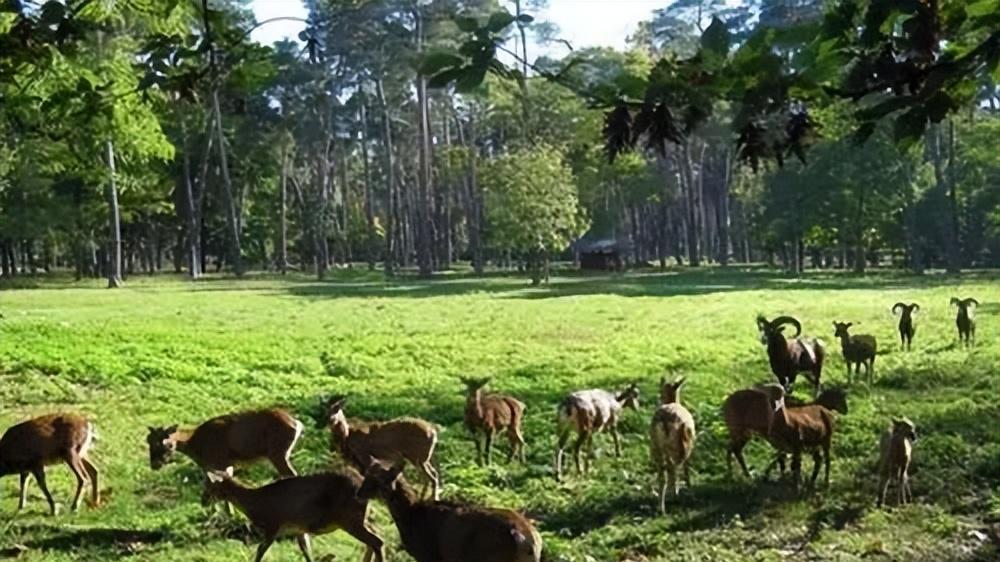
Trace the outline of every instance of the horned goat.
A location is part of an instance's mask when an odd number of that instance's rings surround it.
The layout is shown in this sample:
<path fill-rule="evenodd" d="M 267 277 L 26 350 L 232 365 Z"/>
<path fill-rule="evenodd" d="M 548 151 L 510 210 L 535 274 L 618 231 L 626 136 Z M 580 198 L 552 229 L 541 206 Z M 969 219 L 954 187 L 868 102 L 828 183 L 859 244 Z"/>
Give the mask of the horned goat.
<path fill-rule="evenodd" d="M 817 339 L 800 338 L 802 327 L 798 320 L 790 316 L 780 316 L 769 321 L 763 316 L 757 316 L 757 325 L 761 335 L 761 342 L 766 345 L 770 365 L 780 384 L 790 392 L 798 373 L 804 372 L 814 386 L 814 395 L 818 395 L 820 390 L 822 370 L 826 352 L 822 342 Z M 785 338 L 783 331 L 786 324 L 794 326 L 797 332 L 790 341 Z"/>
<path fill-rule="evenodd" d="M 913 318 L 913 314 L 918 311 L 920 307 L 917 303 L 906 304 L 902 302 L 898 302 L 892 308 L 893 314 L 898 314 L 900 317 L 898 328 L 900 334 L 901 348 L 905 348 L 908 352 L 911 349 L 912 341 L 915 334 L 915 328 Z"/>
<path fill-rule="evenodd" d="M 979 306 L 979 302 L 973 298 L 960 299 L 953 297 L 949 303 L 959 309 L 956 318 L 956 326 L 958 330 L 959 341 L 967 346 L 975 346 L 975 339 L 976 325 L 974 311 Z"/>

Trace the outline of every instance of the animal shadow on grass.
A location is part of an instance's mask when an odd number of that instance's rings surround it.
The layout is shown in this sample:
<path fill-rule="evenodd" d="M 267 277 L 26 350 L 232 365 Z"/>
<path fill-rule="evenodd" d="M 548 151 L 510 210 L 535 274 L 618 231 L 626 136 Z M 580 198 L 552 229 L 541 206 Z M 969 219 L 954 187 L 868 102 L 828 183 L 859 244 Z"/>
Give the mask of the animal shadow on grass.
<path fill-rule="evenodd" d="M 767 482 L 758 482 L 743 484 L 736 484 L 725 482 L 711 482 L 699 484 L 695 482 L 691 490 L 684 491 L 676 498 L 667 497 L 667 514 L 673 521 L 669 528 L 670 532 L 688 532 L 711 529 L 724 525 L 738 516 L 742 519 L 750 518 L 765 508 L 770 501 L 784 501 L 786 494 L 781 493 L 781 486 Z M 651 503 L 655 505 L 657 498 L 652 498 Z"/>
<path fill-rule="evenodd" d="M 120 556 L 128 556 L 138 554 L 150 546 L 169 540 L 169 535 L 166 531 L 111 528 L 63 529 L 46 526 L 39 526 L 32 529 L 25 529 L 33 532 L 49 535 L 44 538 L 29 542 L 17 547 L 0 549 L 0 558 L 16 558 L 26 551 L 55 552 L 74 552 L 93 549 L 104 552 L 113 551 Z"/>
<path fill-rule="evenodd" d="M 561 534 L 576 537 L 605 526 L 615 517 L 630 517 L 647 518 L 655 515 L 657 509 L 645 494 L 630 493 L 611 497 L 586 498 L 568 505 L 564 508 L 550 512 L 531 513 L 531 516 L 543 521 L 546 528 L 556 530 Z"/>

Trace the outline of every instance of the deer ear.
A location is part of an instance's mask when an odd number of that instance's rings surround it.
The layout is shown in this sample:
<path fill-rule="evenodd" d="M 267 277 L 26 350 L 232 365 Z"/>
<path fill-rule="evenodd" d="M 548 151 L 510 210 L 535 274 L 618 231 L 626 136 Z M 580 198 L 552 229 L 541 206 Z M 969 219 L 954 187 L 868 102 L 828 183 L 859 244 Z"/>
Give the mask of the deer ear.
<path fill-rule="evenodd" d="M 686 381 L 686 377 L 682 376 L 676 380 L 673 386 L 677 388 L 681 387 Z"/>
<path fill-rule="evenodd" d="M 225 480 L 226 474 L 222 472 L 218 471 L 207 471 L 206 475 L 209 481 L 213 483 L 219 483 Z"/>
<path fill-rule="evenodd" d="M 170 435 L 177 432 L 178 430 L 178 425 L 174 425 L 169 427 L 165 430 L 168 435 Z"/>
<path fill-rule="evenodd" d="M 660 382 L 660 386 L 663 387 L 667 385 L 667 381 L 665 376 L 661 376 Z"/>

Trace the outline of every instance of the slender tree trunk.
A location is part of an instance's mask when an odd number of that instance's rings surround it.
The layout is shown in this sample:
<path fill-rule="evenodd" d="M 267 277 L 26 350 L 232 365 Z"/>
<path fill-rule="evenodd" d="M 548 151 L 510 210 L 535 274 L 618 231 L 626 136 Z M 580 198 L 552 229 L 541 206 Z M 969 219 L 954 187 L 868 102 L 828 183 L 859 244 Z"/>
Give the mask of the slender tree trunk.
<path fill-rule="evenodd" d="M 950 231 L 948 238 L 949 244 L 947 255 L 947 272 L 956 274 L 960 273 L 962 264 L 959 209 L 957 193 L 957 183 L 955 161 L 956 145 L 954 120 L 949 119 L 947 176 Z"/>
<path fill-rule="evenodd" d="M 866 269 L 866 249 L 864 239 L 864 225 L 865 203 L 867 187 L 862 184 L 859 188 L 857 214 L 855 220 L 855 249 L 854 272 L 859 273 L 864 273 Z"/>
<path fill-rule="evenodd" d="M 108 279 L 108 288 L 117 288 L 122 286 L 122 243 L 120 221 L 120 212 L 118 202 L 115 165 L 115 155 L 113 143 L 109 138 L 105 143 L 106 155 L 106 161 L 108 169 L 108 181 L 107 196 L 110 214 L 109 232 L 110 236 Z"/>
<path fill-rule="evenodd" d="M 416 227 L 416 245 L 419 273 L 421 277 L 431 276 L 433 269 L 432 243 L 434 239 L 431 198 L 431 162 L 429 101 L 427 93 L 427 82 L 424 76 L 418 74 L 416 85 L 419 113 L 419 160 Z M 417 52 L 422 53 L 424 49 L 424 26 L 423 15 L 418 4 L 413 11 L 416 22 Z"/>
<path fill-rule="evenodd" d="M 677 157 L 682 173 L 680 174 L 685 191 L 686 217 L 686 235 L 688 259 L 689 265 L 696 267 L 700 266 L 701 260 L 701 254 L 699 246 L 699 234 L 697 222 L 697 216 L 699 203 L 697 193 L 698 189 L 694 174 L 690 143 L 684 143 L 678 153 Z"/>
<path fill-rule="evenodd" d="M 212 99 L 212 107 L 218 145 L 218 155 L 223 187 L 224 203 L 226 207 L 226 218 L 229 231 L 229 257 L 233 265 L 234 271 L 237 276 L 243 276 L 241 236 L 235 198 L 228 166 L 228 158 L 217 88 L 213 88 L 211 95 Z"/>
<path fill-rule="evenodd" d="M 186 123 L 183 117 L 180 117 L 183 141 L 182 150 L 184 182 L 184 193 L 187 224 L 186 228 L 187 232 L 186 238 L 187 242 L 188 264 L 188 274 L 191 279 L 198 279 L 201 275 L 201 262 L 200 258 L 198 214 L 196 208 L 194 189 L 192 182 L 192 173 Z"/>
<path fill-rule="evenodd" d="M 371 187 L 371 176 L 368 152 L 368 141 L 367 104 L 363 102 L 359 108 L 361 128 L 361 153 L 364 175 L 363 180 L 366 227 L 365 252 L 369 271 L 375 271 L 377 256 L 377 238 L 374 207 L 373 191 Z"/>
<path fill-rule="evenodd" d="M 389 111 L 384 91 L 383 81 L 379 77 L 376 81 L 376 89 L 381 115 L 384 150 L 384 173 L 386 178 L 387 194 L 385 237 L 386 245 L 384 263 L 384 269 L 386 277 L 392 277 L 395 272 L 395 255 L 396 251 L 395 242 L 397 223 L 397 208 L 395 164 L 393 154 L 394 148 Z"/>
<path fill-rule="evenodd" d="M 289 162 L 289 155 L 283 147 L 281 155 L 280 199 L 279 204 L 279 222 L 278 245 L 276 253 L 276 259 L 279 270 L 282 275 L 286 275 L 288 267 L 287 244 L 287 202 L 288 188 Z"/>

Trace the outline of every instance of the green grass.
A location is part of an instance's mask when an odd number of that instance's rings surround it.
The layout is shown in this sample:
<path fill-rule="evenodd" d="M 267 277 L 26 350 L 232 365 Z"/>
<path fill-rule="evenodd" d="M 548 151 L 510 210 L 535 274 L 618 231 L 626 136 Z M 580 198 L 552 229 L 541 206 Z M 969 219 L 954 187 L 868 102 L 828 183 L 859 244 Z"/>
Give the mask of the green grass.
<path fill-rule="evenodd" d="M 133 278 L 123 291 L 106 291 L 97 282 L 21 281 L 21 288 L 0 293 L 0 428 L 43 412 L 73 410 L 91 415 L 101 435 L 93 456 L 102 472 L 106 506 L 65 514 L 73 482 L 65 466 L 50 468 L 50 485 L 64 512 L 51 519 L 34 484 L 28 510 L 15 516 L 16 477 L 0 480 L 0 559 L 15 555 L 20 562 L 112 559 L 210 561 L 253 559 L 241 525 L 199 505 L 200 475 L 184 458 L 155 473 L 149 469 L 144 434 L 148 425 L 197 422 L 213 415 L 256 406 L 283 405 L 307 422 L 308 430 L 292 461 L 300 471 L 318 471 L 340 462 L 326 451 L 328 436 L 313 423 L 321 393 L 349 394 L 348 415 L 377 420 L 405 414 L 423 416 L 444 428 L 437 457 L 447 497 L 521 509 L 540 522 L 549 561 L 768 560 L 987 560 L 998 554 L 971 533 L 1000 521 L 1000 345 L 1000 274 L 915 278 L 885 273 L 868 277 L 814 275 L 792 280 L 766 271 L 710 270 L 601 277 L 558 275 L 550 286 L 531 290 L 521 278 L 451 276 L 430 283 L 406 279 L 390 284 L 366 273 L 342 272 L 328 283 L 263 277 L 240 280 L 210 279 L 193 285 L 178 279 Z M 784 485 L 727 478 L 720 404 L 727 392 L 772 378 L 753 322 L 756 313 L 797 315 L 809 334 L 824 337 L 832 351 L 823 379 L 830 384 L 847 382 L 830 321 L 851 321 L 881 341 L 875 385 L 850 385 L 850 414 L 840 418 L 834 444 L 832 486 L 793 498 Z M 607 436 L 599 436 L 597 469 L 587 481 L 572 475 L 560 485 L 551 477 L 555 404 L 568 391 L 596 386 L 617 387 L 638 380 L 643 392 L 643 408 L 624 418 L 624 458 L 614 459 Z M 693 486 L 660 517 L 648 464 L 647 424 L 653 410 L 657 381 L 665 370 L 684 372 L 689 380 L 682 398 L 697 420 L 699 435 L 693 459 Z M 513 393 L 527 403 L 528 466 L 504 465 L 505 443 L 491 468 L 475 467 L 473 446 L 462 428 L 461 375 L 494 375 L 493 389 Z M 916 503 L 903 509 L 874 510 L 877 437 L 894 414 L 910 416 L 920 432 L 911 476 Z M 979 297 L 979 346 L 969 352 L 955 344 L 953 295 Z M 890 306 L 898 300 L 917 301 L 922 305 L 913 352 L 901 354 Z M 343 534 L 317 538 L 315 553 L 360 560 L 361 548 Z M 386 511 L 378 505 L 373 519 L 389 546 L 389 560 L 406 560 Z M 283 541 L 268 554 L 271 562 L 300 560 L 295 544 Z M 768 447 L 758 442 L 748 447 L 748 462 L 759 470 L 769 457 Z M 251 481 L 264 482 L 272 473 L 264 466 L 243 473 Z"/>

